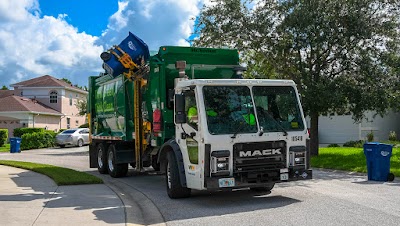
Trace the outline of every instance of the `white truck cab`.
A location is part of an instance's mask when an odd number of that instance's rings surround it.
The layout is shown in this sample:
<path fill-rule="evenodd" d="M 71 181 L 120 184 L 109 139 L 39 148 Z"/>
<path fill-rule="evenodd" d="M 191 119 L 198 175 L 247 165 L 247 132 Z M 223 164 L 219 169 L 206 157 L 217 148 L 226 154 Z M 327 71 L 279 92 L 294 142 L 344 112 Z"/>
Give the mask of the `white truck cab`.
<path fill-rule="evenodd" d="M 182 159 L 177 159 L 176 170 L 171 168 L 171 164 L 167 164 L 167 180 L 169 195 L 174 189 L 174 184 L 181 186 L 184 191 L 190 193 L 190 189 L 203 190 L 220 190 L 242 188 L 248 187 L 257 190 L 271 190 L 275 183 L 312 178 L 312 172 L 309 168 L 309 156 L 306 144 L 308 135 L 304 116 L 295 83 L 290 80 L 246 79 L 182 79 L 176 82 L 175 93 L 175 142 L 179 147 Z M 173 177 L 179 175 L 178 182 Z"/>

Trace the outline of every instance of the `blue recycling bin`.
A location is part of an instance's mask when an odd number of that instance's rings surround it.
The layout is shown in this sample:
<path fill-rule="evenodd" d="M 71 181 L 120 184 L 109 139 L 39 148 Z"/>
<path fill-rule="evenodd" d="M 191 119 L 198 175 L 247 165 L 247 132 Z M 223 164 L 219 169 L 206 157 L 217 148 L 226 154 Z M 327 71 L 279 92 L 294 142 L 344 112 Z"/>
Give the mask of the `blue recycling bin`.
<path fill-rule="evenodd" d="M 19 153 L 20 151 L 21 138 L 17 137 L 13 137 L 15 138 L 10 138 L 10 153 Z"/>
<path fill-rule="evenodd" d="M 393 146 L 389 144 L 385 144 L 377 142 L 371 142 L 369 143 L 365 143 L 363 147 L 364 149 L 364 153 L 366 157 L 367 165 L 368 180 L 381 181 L 386 181 L 391 180 L 390 169 L 390 158 L 392 154 L 392 148 Z"/>
<path fill-rule="evenodd" d="M 150 58 L 149 50 L 147 44 L 138 37 L 130 32 L 129 33 L 128 37 L 123 40 L 118 46 L 126 53 L 130 56 L 133 62 L 140 65 L 142 58 L 145 62 Z M 121 63 L 116 56 L 108 51 L 101 54 L 101 58 L 104 60 L 103 67 L 107 73 L 115 77 L 123 73 L 128 71 Z M 110 50 L 119 56 L 123 56 L 121 55 L 124 54 L 114 47 Z"/>

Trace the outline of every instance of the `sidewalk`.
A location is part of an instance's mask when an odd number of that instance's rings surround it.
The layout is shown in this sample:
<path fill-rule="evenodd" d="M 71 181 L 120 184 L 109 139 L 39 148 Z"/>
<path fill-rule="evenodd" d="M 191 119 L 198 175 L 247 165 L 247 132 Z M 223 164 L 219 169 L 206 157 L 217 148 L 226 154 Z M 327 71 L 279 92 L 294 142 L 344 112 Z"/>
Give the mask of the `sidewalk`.
<path fill-rule="evenodd" d="M 22 169 L 0 165 L 0 225 L 101 225 L 125 225 L 125 218 L 124 205 L 115 193 L 104 184 L 90 185 L 57 186 L 51 179 L 44 175 Z"/>

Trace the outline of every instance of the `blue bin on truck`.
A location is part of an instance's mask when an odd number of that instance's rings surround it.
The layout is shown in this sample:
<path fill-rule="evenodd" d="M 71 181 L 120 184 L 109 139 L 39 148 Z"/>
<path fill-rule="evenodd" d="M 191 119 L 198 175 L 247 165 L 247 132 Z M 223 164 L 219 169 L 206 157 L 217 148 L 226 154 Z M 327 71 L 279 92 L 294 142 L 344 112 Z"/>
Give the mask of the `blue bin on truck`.
<path fill-rule="evenodd" d="M 19 153 L 20 151 L 21 138 L 17 137 L 13 137 L 15 138 L 10 138 L 10 153 Z"/>
<path fill-rule="evenodd" d="M 385 144 L 377 142 L 371 142 L 369 143 L 365 143 L 363 147 L 364 149 L 364 153 L 366 157 L 367 165 L 368 180 L 381 181 L 392 181 L 394 178 L 393 174 L 390 173 L 390 159 L 392 154 L 392 150 L 393 146 L 389 144 Z"/>
<path fill-rule="evenodd" d="M 147 44 L 143 42 L 140 38 L 130 32 L 129 33 L 128 37 L 123 40 L 118 46 L 120 49 L 130 56 L 133 62 L 140 65 L 142 59 L 146 63 L 150 57 L 149 50 Z M 113 52 L 119 56 L 123 56 L 123 52 L 114 47 L 107 51 L 108 52 L 103 52 L 100 57 L 104 61 L 103 66 L 106 72 L 114 77 L 118 76 L 124 72 L 128 72 L 128 69 L 124 68 L 124 67 L 118 59 L 112 52 Z"/>

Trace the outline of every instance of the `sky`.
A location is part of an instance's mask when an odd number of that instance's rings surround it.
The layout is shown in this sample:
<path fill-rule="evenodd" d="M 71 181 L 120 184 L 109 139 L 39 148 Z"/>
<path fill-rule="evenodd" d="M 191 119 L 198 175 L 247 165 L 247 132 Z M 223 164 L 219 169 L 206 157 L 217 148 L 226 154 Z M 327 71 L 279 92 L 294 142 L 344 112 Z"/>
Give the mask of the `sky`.
<path fill-rule="evenodd" d="M 189 46 L 187 40 L 193 32 L 194 20 L 198 15 L 203 4 L 210 4 L 208 0 L 56 0 L 0 0 L 0 86 L 13 84 L 22 81 L 44 75 L 50 75 L 57 78 L 67 78 L 74 84 L 82 86 L 87 85 L 88 77 L 96 75 L 103 71 L 101 64 L 100 54 L 112 46 L 119 43 L 128 36 L 129 31 L 141 38 L 149 47 L 149 49 L 157 51 L 160 46 L 167 45 Z"/>

